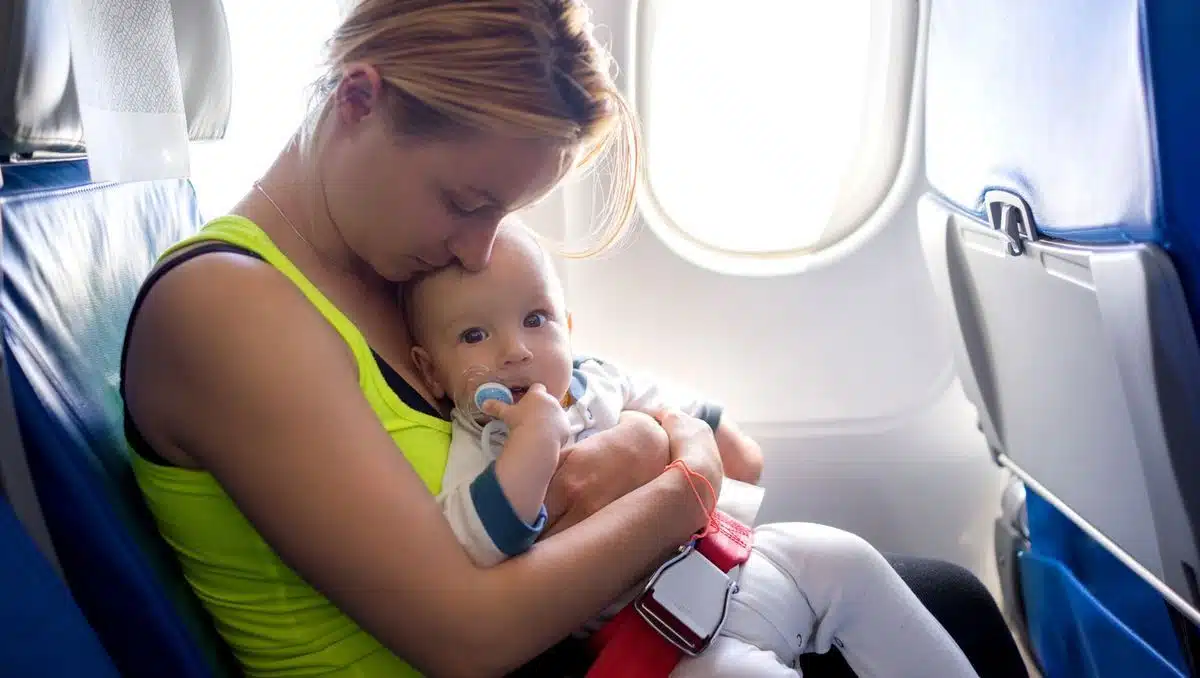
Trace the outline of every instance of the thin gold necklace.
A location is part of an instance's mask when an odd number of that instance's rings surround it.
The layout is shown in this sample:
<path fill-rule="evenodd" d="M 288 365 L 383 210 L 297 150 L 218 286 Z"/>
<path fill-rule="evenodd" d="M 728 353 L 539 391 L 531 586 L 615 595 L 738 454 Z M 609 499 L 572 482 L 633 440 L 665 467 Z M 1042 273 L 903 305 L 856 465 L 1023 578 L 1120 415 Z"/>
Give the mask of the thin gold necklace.
<path fill-rule="evenodd" d="M 346 271 L 344 267 L 335 265 L 329 262 L 319 249 L 301 232 L 273 198 L 257 180 L 253 185 L 256 190 L 260 193 L 269 201 L 280 216 L 291 229 L 310 249 L 322 264 L 339 270 Z"/>

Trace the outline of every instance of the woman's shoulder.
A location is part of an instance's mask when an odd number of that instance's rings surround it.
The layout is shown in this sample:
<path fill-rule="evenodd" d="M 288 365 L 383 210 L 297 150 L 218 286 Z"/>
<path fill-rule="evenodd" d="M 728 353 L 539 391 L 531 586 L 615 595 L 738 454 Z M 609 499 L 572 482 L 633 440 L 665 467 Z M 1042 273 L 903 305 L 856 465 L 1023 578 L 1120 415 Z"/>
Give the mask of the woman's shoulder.
<path fill-rule="evenodd" d="M 189 338 L 219 331 L 217 325 L 237 321 L 249 321 L 269 330 L 273 324 L 282 332 L 292 323 L 303 323 L 312 310 L 284 275 L 257 250 L 223 239 L 208 239 L 197 237 L 180 243 L 166 253 L 144 283 L 143 298 L 136 311 L 138 326 L 144 323 L 158 329 L 180 323 L 199 326 L 189 327 Z"/>
<path fill-rule="evenodd" d="M 294 395 L 297 365 L 284 363 L 289 355 L 304 355 L 303 368 L 357 383 L 353 354 L 342 339 L 285 277 L 264 261 L 236 253 L 214 252 L 180 262 L 150 285 L 131 319 L 126 343 L 122 382 L 126 403 L 137 422 L 159 444 L 178 444 L 177 438 L 215 423 L 213 401 L 242 398 L 253 392 L 259 397 L 286 404 Z"/>
<path fill-rule="evenodd" d="M 334 356 L 345 353 L 345 346 L 322 316 L 288 278 L 269 262 L 238 250 L 204 252 L 204 256 L 185 257 L 186 253 L 215 244 L 219 247 L 227 242 L 198 240 L 184 246 L 175 259 L 165 259 L 157 270 L 157 279 L 149 280 L 143 298 L 130 322 L 129 352 L 166 356 L 171 353 L 197 367 L 219 363 L 269 364 L 280 342 L 304 346 L 315 361 L 331 349 Z"/>
<path fill-rule="evenodd" d="M 223 330 L 220 325 L 240 320 L 252 322 L 265 331 L 289 332 L 300 328 L 291 325 L 313 323 L 318 315 L 329 315 L 313 297 L 322 295 L 275 245 L 269 235 L 251 219 L 237 214 L 226 214 L 210 220 L 196 233 L 176 243 L 163 252 L 144 282 L 130 319 L 131 327 L 135 319 L 141 324 L 147 320 L 141 316 L 153 316 L 170 326 L 178 323 L 189 324 L 188 339 Z"/>

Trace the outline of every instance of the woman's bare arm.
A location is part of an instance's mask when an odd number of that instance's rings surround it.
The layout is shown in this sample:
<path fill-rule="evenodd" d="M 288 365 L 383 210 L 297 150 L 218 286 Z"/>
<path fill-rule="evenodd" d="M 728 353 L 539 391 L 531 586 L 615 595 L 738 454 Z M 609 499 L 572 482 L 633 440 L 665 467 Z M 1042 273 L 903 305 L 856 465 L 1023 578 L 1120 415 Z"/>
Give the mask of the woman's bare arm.
<path fill-rule="evenodd" d="M 133 333 L 128 376 L 129 404 L 139 426 L 156 447 L 180 449 L 215 476 L 252 523 L 285 561 L 388 647 L 425 672 L 437 675 L 494 675 L 523 663 L 571 631 L 651 570 L 674 545 L 684 542 L 705 521 L 681 472 L 663 474 L 568 531 L 493 569 L 475 568 L 457 542 L 433 498 L 390 439 L 361 394 L 352 356 L 339 336 L 287 280 L 263 263 L 241 257 L 212 254 L 184 263 L 156 284 L 141 310 Z M 720 464 L 713 444 L 700 438 L 693 463 L 719 484 Z"/>
<path fill-rule="evenodd" d="M 540 538 L 545 539 L 579 523 L 619 498 L 641 487 L 658 476 L 671 460 L 668 437 L 662 426 L 647 414 L 630 410 L 621 413 L 618 425 L 588 437 L 564 449 L 556 473 L 552 478 L 545 499 L 547 514 L 546 528 Z"/>

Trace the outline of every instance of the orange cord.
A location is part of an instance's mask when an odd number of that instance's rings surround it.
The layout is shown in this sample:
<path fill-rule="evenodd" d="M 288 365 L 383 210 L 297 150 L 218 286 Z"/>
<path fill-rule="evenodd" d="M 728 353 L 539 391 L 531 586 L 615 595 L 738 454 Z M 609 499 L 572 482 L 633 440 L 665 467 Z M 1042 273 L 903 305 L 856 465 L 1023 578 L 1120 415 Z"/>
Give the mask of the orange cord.
<path fill-rule="evenodd" d="M 703 475 L 690 469 L 682 459 L 678 459 L 664 467 L 667 469 L 677 467 L 683 470 L 691 488 L 701 507 L 708 519 L 704 528 L 697 536 L 697 538 L 704 538 L 713 532 L 713 520 L 716 510 L 716 493 L 710 481 Z M 713 498 L 713 505 L 711 509 L 706 506 L 693 477 L 699 477 L 707 487 L 709 493 Z"/>

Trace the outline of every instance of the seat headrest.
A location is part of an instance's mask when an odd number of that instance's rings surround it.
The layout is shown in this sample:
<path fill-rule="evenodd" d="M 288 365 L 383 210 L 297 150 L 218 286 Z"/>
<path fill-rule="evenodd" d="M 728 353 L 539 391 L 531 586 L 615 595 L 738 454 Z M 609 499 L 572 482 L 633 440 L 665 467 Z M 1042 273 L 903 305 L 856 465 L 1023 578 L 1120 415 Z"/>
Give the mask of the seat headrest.
<path fill-rule="evenodd" d="M 1177 241 L 1169 231 L 1200 231 L 1200 214 L 1194 209 L 1192 196 L 1200 170 L 1200 138 L 1194 121 L 1200 113 L 1200 40 L 1200 6 L 1193 2 L 1162 2 L 1147 0 L 968 0 L 933 2 L 929 35 L 926 114 L 927 173 L 933 188 L 962 209 L 983 216 L 985 192 L 995 188 L 1014 191 L 1028 201 L 1041 234 L 1081 242 Z"/>
<path fill-rule="evenodd" d="M 38 152 L 76 153 L 84 151 L 83 128 L 73 74 L 68 20 L 63 19 L 71 9 L 69 0 L 5 0 L 0 3 L 0 34 L 8 39 L 0 44 L 0 157 Z M 222 0 L 170 0 L 189 137 L 195 141 L 223 138 L 229 116 L 232 92 L 232 55 Z M 136 27 L 136 15 L 128 23 Z"/>

